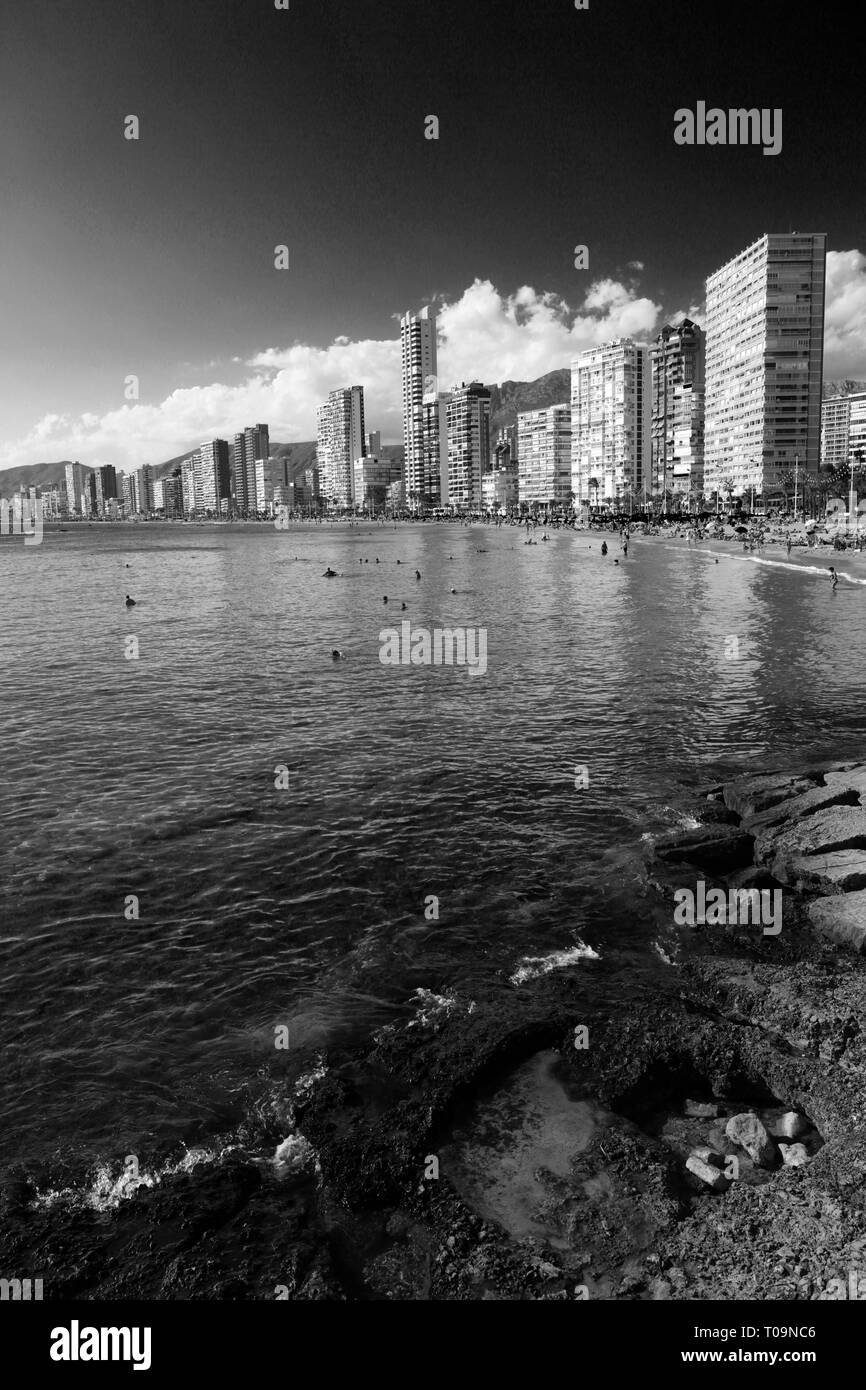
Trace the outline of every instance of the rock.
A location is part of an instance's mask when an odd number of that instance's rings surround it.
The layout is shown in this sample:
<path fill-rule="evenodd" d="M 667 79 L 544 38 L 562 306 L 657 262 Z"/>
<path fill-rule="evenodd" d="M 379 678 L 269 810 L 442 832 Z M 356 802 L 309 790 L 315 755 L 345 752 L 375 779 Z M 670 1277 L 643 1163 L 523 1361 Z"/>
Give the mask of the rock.
<path fill-rule="evenodd" d="M 682 1110 L 684 1115 L 691 1118 L 717 1118 L 722 1112 L 722 1107 L 716 1102 L 702 1102 L 686 1099 Z"/>
<path fill-rule="evenodd" d="M 866 810 L 858 806 L 833 806 L 812 814 L 794 824 L 763 832 L 757 836 L 755 844 L 755 863 L 760 864 L 772 863 L 772 871 L 781 882 L 790 882 L 789 877 L 780 876 L 778 865 L 797 857 L 824 854 L 866 845 Z"/>
<path fill-rule="evenodd" d="M 780 1144 L 779 1148 L 782 1155 L 783 1163 L 786 1166 L 798 1167 L 808 1163 L 809 1159 L 806 1148 L 800 1143 L 792 1144 Z"/>
<path fill-rule="evenodd" d="M 707 826 L 691 830 L 671 832 L 657 840 L 654 847 L 656 856 L 665 863 L 694 863 L 707 870 L 723 874 L 746 866 L 751 863 L 753 851 L 753 837 L 746 833 L 723 826 Z"/>
<path fill-rule="evenodd" d="M 809 919 L 821 934 L 839 944 L 849 945 L 861 953 L 866 943 L 866 891 L 862 890 L 820 899 L 810 904 L 807 910 Z"/>
<path fill-rule="evenodd" d="M 705 1161 L 694 1152 L 686 1161 L 686 1168 L 714 1191 L 719 1192 L 727 1191 L 730 1183 L 718 1168 Z"/>
<path fill-rule="evenodd" d="M 802 1115 L 794 1111 L 788 1111 L 774 1118 L 767 1120 L 765 1126 L 770 1135 L 778 1139 L 796 1140 L 813 1128 L 812 1124 Z"/>
<path fill-rule="evenodd" d="M 853 788 L 838 785 L 823 787 L 815 787 L 797 796 L 779 803 L 749 819 L 746 827 L 754 833 L 780 826 L 785 822 L 791 823 L 803 819 L 816 812 L 837 805 L 846 805 L 853 806 L 858 804 L 857 792 Z"/>
<path fill-rule="evenodd" d="M 723 794 L 726 806 L 745 819 L 750 819 L 761 812 L 808 791 L 816 785 L 817 778 L 779 774 L 772 774 L 739 780 L 725 786 Z"/>
<path fill-rule="evenodd" d="M 766 889 L 773 890 L 781 886 L 767 867 L 753 865 L 725 877 L 729 888 L 750 890 L 755 889 L 760 891 Z"/>
<path fill-rule="evenodd" d="M 847 789 L 855 791 L 861 799 L 866 798 L 866 764 L 861 763 L 845 769 L 836 771 L 828 771 L 825 775 L 824 779 L 826 787 L 830 789 Z"/>
<path fill-rule="evenodd" d="M 759 1167 L 766 1168 L 774 1166 L 777 1158 L 776 1144 L 768 1134 L 762 1122 L 754 1112 L 743 1112 L 730 1118 L 726 1126 L 726 1135 L 735 1143 L 744 1149 Z"/>
<path fill-rule="evenodd" d="M 825 894 L 849 893 L 866 888 L 866 849 L 849 848 L 827 854 L 796 858 L 788 862 L 776 861 L 773 866 L 775 872 L 783 872 L 788 883 L 802 890 L 811 890 Z"/>
<path fill-rule="evenodd" d="M 691 1152 L 691 1156 L 699 1158 L 705 1163 L 718 1169 L 723 1169 L 725 1165 L 725 1161 L 724 1156 L 709 1146 L 705 1145 L 693 1148 Z"/>

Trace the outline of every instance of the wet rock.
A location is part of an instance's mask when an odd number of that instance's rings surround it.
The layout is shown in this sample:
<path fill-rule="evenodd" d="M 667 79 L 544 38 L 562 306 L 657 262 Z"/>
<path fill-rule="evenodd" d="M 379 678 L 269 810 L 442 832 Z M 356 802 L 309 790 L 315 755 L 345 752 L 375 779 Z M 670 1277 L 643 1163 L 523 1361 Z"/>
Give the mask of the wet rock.
<path fill-rule="evenodd" d="M 797 857 L 831 853 L 835 851 L 866 846 L 866 810 L 858 806 L 832 806 L 807 817 L 797 822 L 758 834 L 755 844 L 755 862 L 759 864 L 772 863 L 774 874 L 783 882 L 789 882 L 791 878 L 779 874 L 778 866 Z"/>
<path fill-rule="evenodd" d="M 817 779 L 809 776 L 798 776 L 787 774 L 772 774 L 738 780 L 725 786 L 723 794 L 726 806 L 745 819 L 750 819 L 760 813 L 810 790 L 817 784 Z"/>
<path fill-rule="evenodd" d="M 807 910 L 809 919 L 822 935 L 840 944 L 849 945 L 861 953 L 866 943 L 866 891 L 862 890 L 829 897 L 812 902 Z"/>
<path fill-rule="evenodd" d="M 778 860 L 773 863 L 773 871 L 782 877 L 787 884 L 801 890 L 813 891 L 825 894 L 846 893 L 866 888 L 866 850 L 859 848 L 848 848 L 829 853 L 796 858 L 786 862 Z"/>
<path fill-rule="evenodd" d="M 718 1169 L 723 1169 L 725 1165 L 725 1160 L 723 1155 L 707 1145 L 694 1147 L 691 1156 L 699 1158 L 705 1163 Z"/>
<path fill-rule="evenodd" d="M 754 1112 L 744 1112 L 729 1118 L 726 1127 L 726 1135 L 735 1143 L 744 1149 L 758 1167 L 767 1168 L 774 1166 L 777 1158 L 777 1151 L 774 1141 L 768 1134 L 762 1122 Z"/>
<path fill-rule="evenodd" d="M 725 1192 L 730 1187 L 730 1182 L 717 1167 L 706 1161 L 695 1152 L 690 1155 L 686 1162 L 686 1168 L 715 1192 Z"/>
<path fill-rule="evenodd" d="M 803 1144 L 798 1143 L 788 1144 L 781 1143 L 779 1147 L 784 1165 L 795 1167 L 805 1165 L 809 1160 L 809 1156 L 806 1149 Z"/>
<path fill-rule="evenodd" d="M 827 771 L 824 778 L 826 787 L 830 789 L 846 789 L 855 791 L 862 800 L 866 801 L 866 764 L 860 763 L 842 770 Z"/>
<path fill-rule="evenodd" d="M 691 830 L 673 832 L 658 839 L 654 847 L 656 856 L 664 863 L 686 863 L 695 864 L 708 871 L 724 874 L 751 864 L 753 852 L 753 838 L 749 834 L 723 826 L 706 826 Z"/>
<path fill-rule="evenodd" d="M 789 1111 L 772 1119 L 767 1120 L 765 1127 L 770 1135 L 778 1139 L 796 1140 L 813 1128 L 812 1124 L 802 1115 L 794 1111 Z"/>
<path fill-rule="evenodd" d="M 784 824 L 790 824 L 824 809 L 840 805 L 856 806 L 858 802 L 857 792 L 852 788 L 840 785 L 822 787 L 815 787 L 797 796 L 780 802 L 748 819 L 747 828 L 756 835 Z"/>
<path fill-rule="evenodd" d="M 723 1112 L 720 1104 L 716 1102 L 701 1102 L 687 1099 L 684 1103 L 683 1110 L 684 1115 L 691 1118 L 716 1118 Z"/>

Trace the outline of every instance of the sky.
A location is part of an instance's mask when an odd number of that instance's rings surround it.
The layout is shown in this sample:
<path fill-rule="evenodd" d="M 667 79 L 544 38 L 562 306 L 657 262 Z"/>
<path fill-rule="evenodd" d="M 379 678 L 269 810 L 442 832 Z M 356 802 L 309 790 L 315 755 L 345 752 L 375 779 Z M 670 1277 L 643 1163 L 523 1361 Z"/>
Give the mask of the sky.
<path fill-rule="evenodd" d="M 750 0 L 690 8 L 670 0 L 591 0 L 583 11 L 570 0 L 292 0 L 279 11 L 272 0 L 5 0 L 0 9 L 0 468 L 67 458 L 127 468 L 163 460 L 262 420 L 280 442 L 315 438 L 315 408 L 335 387 L 364 384 L 367 422 L 389 442 L 400 441 L 399 315 L 431 302 L 439 312 L 441 381 L 529 379 L 565 365 L 583 348 L 628 334 L 646 342 L 666 321 L 690 312 L 700 323 L 705 277 L 766 231 L 827 231 L 829 252 L 824 377 L 866 378 L 866 216 L 862 172 L 863 83 L 858 46 L 842 5 Z M 774 157 L 755 147 L 677 145 L 674 112 L 700 102 L 719 107 L 782 108 L 784 142 Z M 575 246 L 588 246 L 589 269 L 575 269 Z M 139 118 L 139 139 L 123 138 L 128 115 Z M 288 246 L 289 269 L 275 269 L 276 246 Z M 424 138 L 430 114 L 439 118 L 439 139 Z"/>

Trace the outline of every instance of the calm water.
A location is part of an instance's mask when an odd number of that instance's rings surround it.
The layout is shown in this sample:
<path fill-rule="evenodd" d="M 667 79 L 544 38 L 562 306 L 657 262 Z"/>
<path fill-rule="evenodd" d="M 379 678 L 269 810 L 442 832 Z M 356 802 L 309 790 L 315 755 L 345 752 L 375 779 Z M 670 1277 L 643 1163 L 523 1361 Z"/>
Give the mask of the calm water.
<path fill-rule="evenodd" d="M 81 1164 L 229 1135 L 270 1084 L 293 1079 L 318 1049 L 412 1017 L 417 989 L 461 996 L 502 988 L 522 960 L 586 944 L 649 961 L 652 926 L 631 896 L 627 856 L 644 831 L 673 823 L 690 789 L 721 772 L 810 757 L 862 755 L 866 658 L 866 557 L 839 557 L 839 570 L 858 579 L 830 592 L 827 551 L 769 565 L 721 547 L 690 552 L 684 542 L 636 541 L 618 566 L 600 557 L 600 536 L 561 534 L 529 548 L 515 528 L 470 527 L 238 529 L 147 525 L 71 528 L 27 549 L 18 537 L 0 542 L 2 748 L 0 981 L 0 1159 Z M 379 663 L 379 629 L 408 617 L 414 625 L 487 627 L 488 673 L 472 678 L 464 668 L 390 668 Z M 290 1027 L 290 1051 L 275 1054 L 273 1028 Z M 424 898 L 439 896 L 439 921 L 425 921 Z M 274 788 L 277 764 L 289 767 L 289 791 Z M 590 787 L 575 790 L 575 765 L 588 766 Z M 136 894 L 141 918 L 125 921 L 124 901 Z M 126 636 L 139 638 L 139 660 L 124 659 Z M 738 637 L 739 659 L 724 658 L 729 637 Z"/>

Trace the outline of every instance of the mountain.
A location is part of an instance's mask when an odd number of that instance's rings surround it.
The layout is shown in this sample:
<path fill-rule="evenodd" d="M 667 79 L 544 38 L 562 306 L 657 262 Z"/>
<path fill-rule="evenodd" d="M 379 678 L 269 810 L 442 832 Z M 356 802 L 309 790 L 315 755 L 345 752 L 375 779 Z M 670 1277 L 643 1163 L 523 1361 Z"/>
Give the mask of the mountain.
<path fill-rule="evenodd" d="M 866 382 L 846 379 L 842 380 L 828 381 L 823 382 L 823 399 L 830 399 L 858 392 L 866 391 Z"/>
<path fill-rule="evenodd" d="M 555 370 L 531 382 L 517 382 L 509 380 L 491 388 L 491 440 L 494 441 L 500 429 L 516 425 L 518 412 L 541 409 L 551 405 L 571 402 L 571 376 L 570 367 Z"/>

